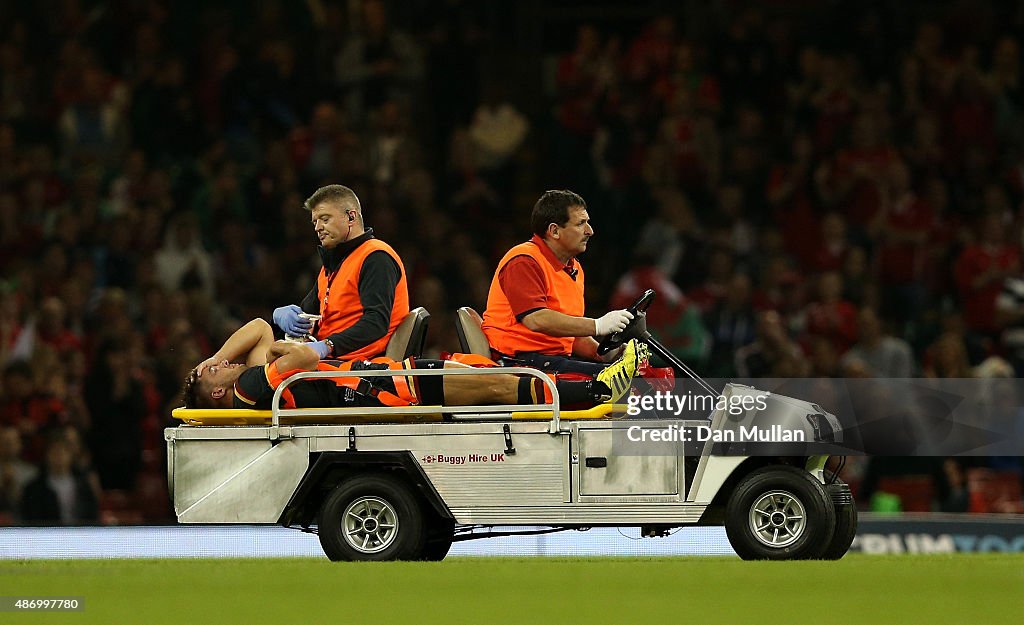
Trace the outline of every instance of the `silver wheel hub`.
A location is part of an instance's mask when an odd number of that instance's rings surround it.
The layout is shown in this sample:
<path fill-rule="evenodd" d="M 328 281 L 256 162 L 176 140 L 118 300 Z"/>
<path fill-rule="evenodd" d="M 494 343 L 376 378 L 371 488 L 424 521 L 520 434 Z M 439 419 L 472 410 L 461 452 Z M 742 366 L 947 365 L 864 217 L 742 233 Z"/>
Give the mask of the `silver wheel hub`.
<path fill-rule="evenodd" d="M 760 496 L 751 506 L 748 517 L 749 528 L 756 539 L 763 544 L 772 548 L 784 548 L 796 542 L 806 530 L 806 510 L 802 503 L 791 492 L 775 490 Z"/>
<path fill-rule="evenodd" d="M 393 506 L 386 501 L 377 497 L 363 496 L 352 501 L 346 508 L 343 514 L 342 522 L 344 539 L 352 548 L 362 553 L 369 554 L 377 553 L 389 547 L 396 539 L 398 528 L 398 516 Z"/>

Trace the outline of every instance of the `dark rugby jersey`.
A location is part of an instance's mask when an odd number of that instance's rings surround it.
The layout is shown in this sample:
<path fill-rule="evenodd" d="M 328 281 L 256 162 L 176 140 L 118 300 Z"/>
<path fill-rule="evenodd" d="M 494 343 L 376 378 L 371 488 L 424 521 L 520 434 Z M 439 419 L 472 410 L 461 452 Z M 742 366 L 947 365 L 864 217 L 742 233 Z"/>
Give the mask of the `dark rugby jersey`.
<path fill-rule="evenodd" d="M 317 371 L 353 372 L 350 376 L 300 380 L 288 386 L 282 394 L 280 408 L 355 407 L 373 407 L 385 405 L 396 405 L 396 401 L 403 402 L 407 405 L 420 403 L 419 380 L 411 376 L 378 377 L 358 378 L 358 371 L 410 368 L 437 368 L 444 365 L 442 361 L 409 360 L 403 362 L 373 363 L 361 361 L 319 361 Z M 285 379 L 303 370 L 298 369 L 279 371 L 275 362 L 267 365 L 252 367 L 244 371 L 236 381 L 234 387 L 233 407 L 266 410 L 270 409 L 275 390 Z M 389 394 L 393 399 L 386 400 L 378 399 L 377 393 Z"/>

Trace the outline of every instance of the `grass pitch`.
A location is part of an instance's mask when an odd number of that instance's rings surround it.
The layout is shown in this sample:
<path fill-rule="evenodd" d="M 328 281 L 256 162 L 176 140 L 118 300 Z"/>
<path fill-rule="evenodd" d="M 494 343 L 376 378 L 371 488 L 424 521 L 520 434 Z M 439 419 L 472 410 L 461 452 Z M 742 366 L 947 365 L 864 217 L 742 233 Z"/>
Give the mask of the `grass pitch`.
<path fill-rule="evenodd" d="M 646 624 L 834 623 L 839 624 L 1024 624 L 1024 554 L 985 555 L 849 556 L 839 562 L 744 562 L 734 558 L 620 558 L 574 559 L 455 558 L 439 563 L 333 563 L 317 559 L 0 561 L 0 596 L 82 596 L 85 600 L 84 612 L 0 614 L 0 623 L 146 625 L 253 624 L 293 625 L 372 623 L 378 625 L 406 623 L 496 625 L 505 623 Z"/>

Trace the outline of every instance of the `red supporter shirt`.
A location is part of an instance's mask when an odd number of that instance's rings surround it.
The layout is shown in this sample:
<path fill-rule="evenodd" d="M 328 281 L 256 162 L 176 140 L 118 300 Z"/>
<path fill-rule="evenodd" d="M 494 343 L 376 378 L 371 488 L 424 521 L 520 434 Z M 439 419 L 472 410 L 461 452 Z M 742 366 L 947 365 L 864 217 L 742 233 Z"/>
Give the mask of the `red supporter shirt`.
<path fill-rule="evenodd" d="M 842 178 L 849 177 L 857 166 L 865 167 L 875 176 L 883 176 L 897 159 L 897 153 L 891 148 L 882 146 L 877 148 L 864 150 L 852 149 L 840 153 L 836 160 L 837 177 Z M 881 199 L 877 186 L 868 180 L 860 179 L 855 184 L 845 206 L 845 214 L 850 223 L 859 226 L 867 226 L 881 206 Z"/>
<path fill-rule="evenodd" d="M 926 258 L 925 244 L 917 244 L 909 242 L 887 242 L 880 247 L 879 256 L 881 282 L 886 284 L 897 285 L 920 281 L 924 274 Z M 888 228 L 901 233 L 920 232 L 931 234 L 936 224 L 933 212 L 927 204 L 912 195 L 908 195 L 897 202 L 886 218 Z"/>
<path fill-rule="evenodd" d="M 832 303 L 824 303 L 820 302 L 812 303 L 807 309 L 807 332 L 811 335 L 821 336 L 829 341 L 840 355 L 844 353 L 856 342 L 858 335 L 856 308 L 848 302 L 840 300 Z"/>
<path fill-rule="evenodd" d="M 1008 269 L 1019 263 L 1019 252 L 1010 245 L 992 246 L 975 245 L 967 246 L 957 260 L 954 271 L 955 279 L 961 295 L 965 323 L 971 329 L 987 332 L 996 330 L 995 315 L 995 301 L 1002 288 L 1003 280 L 995 280 L 979 287 L 973 287 L 972 283 L 976 277 L 994 267 L 1004 270 Z"/>

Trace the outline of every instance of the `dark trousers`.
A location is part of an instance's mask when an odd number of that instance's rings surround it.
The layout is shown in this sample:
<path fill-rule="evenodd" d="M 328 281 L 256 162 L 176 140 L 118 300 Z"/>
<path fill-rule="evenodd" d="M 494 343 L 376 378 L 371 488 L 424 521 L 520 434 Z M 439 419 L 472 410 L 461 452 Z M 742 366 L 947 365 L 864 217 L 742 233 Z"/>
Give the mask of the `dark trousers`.
<path fill-rule="evenodd" d="M 606 368 L 607 364 L 581 360 L 568 357 L 527 352 L 518 354 L 513 358 L 505 359 L 507 365 L 512 366 L 520 365 L 536 368 L 549 373 L 576 373 L 594 377 Z"/>

